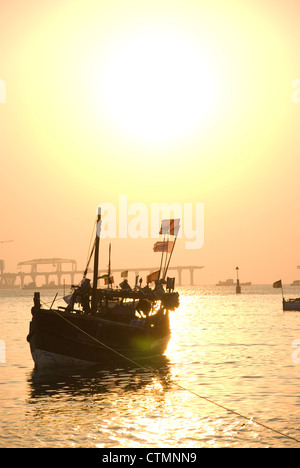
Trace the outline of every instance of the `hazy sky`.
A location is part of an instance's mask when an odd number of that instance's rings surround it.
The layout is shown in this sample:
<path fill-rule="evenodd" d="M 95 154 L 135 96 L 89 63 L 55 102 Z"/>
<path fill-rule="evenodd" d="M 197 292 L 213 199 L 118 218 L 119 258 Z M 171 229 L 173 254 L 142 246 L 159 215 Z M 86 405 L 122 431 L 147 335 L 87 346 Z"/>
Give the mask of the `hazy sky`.
<path fill-rule="evenodd" d="M 281 278 L 286 283 L 300 278 L 300 215 L 299 151 L 300 111 L 300 4 L 298 0 L 158 0 L 108 0 L 62 1 L 13 0 L 0 5 L 0 72 L 1 240 L 14 239 L 13 243 L 0 244 L 0 258 L 5 259 L 7 271 L 17 271 L 17 262 L 42 257 L 75 258 L 84 269 L 97 206 L 102 203 L 113 203 L 118 218 L 120 196 L 127 199 L 127 223 L 138 221 L 139 209 L 148 209 L 148 222 L 151 226 L 151 207 L 156 203 L 175 203 L 183 209 L 190 205 L 194 230 L 204 230 L 204 245 L 200 248 L 186 249 L 186 233 L 178 240 L 172 264 L 206 266 L 196 277 L 200 283 L 212 283 L 235 276 L 235 266 L 240 266 L 240 280 L 269 283 Z M 114 267 L 159 266 L 159 257 L 151 250 L 154 243 L 149 226 L 149 237 L 140 239 L 121 238 L 112 239 L 112 261 Z M 108 239 L 101 244 L 101 262 L 106 266 Z M 204 223 L 196 217 L 196 205 L 204 206 Z"/>

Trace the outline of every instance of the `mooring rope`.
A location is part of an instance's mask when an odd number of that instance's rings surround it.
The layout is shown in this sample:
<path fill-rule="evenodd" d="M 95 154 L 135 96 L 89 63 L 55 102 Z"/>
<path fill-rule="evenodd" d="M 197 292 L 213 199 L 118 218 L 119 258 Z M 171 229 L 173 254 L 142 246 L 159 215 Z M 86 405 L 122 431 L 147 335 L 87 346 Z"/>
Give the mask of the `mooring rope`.
<path fill-rule="evenodd" d="M 273 428 L 263 423 L 230 408 L 198 393 L 176 382 L 172 383 L 179 388 L 196 396 L 201 399 L 227 411 L 262 427 L 273 432 L 278 434 L 283 437 L 294 441 L 300 444 L 300 440 L 295 437 L 291 436 Z M 131 359 L 114 349 L 102 342 L 98 339 L 89 334 L 73 323 L 54 309 L 51 310 L 54 312 L 60 317 L 84 334 L 95 341 L 102 346 L 108 349 L 122 358 L 139 367 L 142 369 L 152 373 L 155 377 L 157 376 L 155 370 L 147 366 L 145 366 Z"/>

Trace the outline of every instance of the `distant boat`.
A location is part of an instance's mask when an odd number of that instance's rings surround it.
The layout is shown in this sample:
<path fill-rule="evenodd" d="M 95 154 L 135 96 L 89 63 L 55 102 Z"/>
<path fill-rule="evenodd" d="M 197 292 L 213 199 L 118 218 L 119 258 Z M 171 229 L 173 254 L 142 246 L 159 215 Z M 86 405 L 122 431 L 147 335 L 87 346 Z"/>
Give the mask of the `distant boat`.
<path fill-rule="evenodd" d="M 26 284 L 25 283 L 22 289 L 36 289 L 37 287 L 36 282 L 34 281 Z"/>
<path fill-rule="evenodd" d="M 232 279 L 228 279 L 225 281 L 220 281 L 215 285 L 218 286 L 236 286 L 237 283 Z M 249 282 L 245 282 L 241 283 L 240 281 L 240 286 L 249 286 L 253 283 Z"/>
<path fill-rule="evenodd" d="M 286 311 L 300 311 L 300 298 L 291 299 L 285 300 L 283 297 L 283 310 Z"/>
<path fill-rule="evenodd" d="M 293 298 L 285 300 L 283 292 L 282 281 L 280 280 L 277 281 L 273 283 L 273 288 L 280 288 L 282 293 L 282 299 L 283 311 L 300 311 L 300 298 Z"/>
<path fill-rule="evenodd" d="M 300 286 L 300 280 L 294 280 L 291 284 L 291 286 Z"/>
<path fill-rule="evenodd" d="M 27 284 L 24 284 L 23 289 L 61 289 L 70 288 L 71 286 L 72 285 L 60 284 L 60 285 L 55 283 L 54 281 L 51 281 L 47 283 L 37 287 L 36 282 L 32 282 Z"/>
<path fill-rule="evenodd" d="M 82 281 L 65 300 L 68 305 L 64 307 L 52 308 L 56 297 L 48 309 L 41 306 L 40 293 L 35 291 L 29 333 L 27 338 L 36 367 L 80 365 L 110 365 L 126 358 L 135 362 L 160 356 L 165 352 L 171 335 L 169 319 L 169 311 L 175 310 L 179 305 L 179 293 L 174 291 L 174 278 L 165 278 L 178 232 L 174 227 L 174 220 L 169 220 L 169 230 L 164 224 L 160 233 L 164 233 L 164 241 L 155 245 L 155 250 L 166 254 L 165 266 L 158 271 L 147 276 L 147 285 L 143 288 L 136 283 L 132 289 L 125 278 L 120 284 L 120 288 L 112 288 L 113 281 L 110 268 L 110 249 L 108 275 L 98 276 L 98 267 L 100 232 L 96 233 L 95 240 Z M 93 284 L 86 278 L 89 262 L 94 254 Z M 96 223 L 97 229 L 101 227 L 101 210 L 99 206 Z M 98 288 L 97 283 L 99 278 L 105 279 L 106 288 Z M 168 235 L 176 235 L 174 241 L 165 240 Z M 150 286 L 155 281 L 155 288 Z"/>

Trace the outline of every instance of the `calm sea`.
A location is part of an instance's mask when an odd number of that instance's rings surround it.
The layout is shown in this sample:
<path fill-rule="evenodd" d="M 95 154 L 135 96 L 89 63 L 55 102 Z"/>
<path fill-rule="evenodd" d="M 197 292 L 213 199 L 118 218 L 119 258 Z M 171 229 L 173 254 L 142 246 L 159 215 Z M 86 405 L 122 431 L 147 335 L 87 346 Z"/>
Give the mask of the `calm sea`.
<path fill-rule="evenodd" d="M 236 295 L 235 290 L 227 287 L 208 287 L 181 288 L 181 307 L 171 314 L 172 337 L 164 359 L 154 363 L 152 369 L 131 367 L 125 363 L 114 369 L 62 370 L 55 373 L 35 371 L 26 339 L 31 313 L 33 291 L 12 290 L 0 292 L 0 344 L 5 343 L 5 352 L 0 355 L 0 447 L 48 447 L 159 448 L 246 447 L 300 447 L 299 443 L 286 436 L 300 440 L 300 348 L 295 347 L 300 340 L 300 312 L 283 313 L 281 307 L 281 291 L 262 285 L 242 287 L 242 295 Z M 56 291 L 41 292 L 42 301 L 51 303 Z M 300 294 L 295 287 L 286 287 L 286 297 L 294 297 Z"/>

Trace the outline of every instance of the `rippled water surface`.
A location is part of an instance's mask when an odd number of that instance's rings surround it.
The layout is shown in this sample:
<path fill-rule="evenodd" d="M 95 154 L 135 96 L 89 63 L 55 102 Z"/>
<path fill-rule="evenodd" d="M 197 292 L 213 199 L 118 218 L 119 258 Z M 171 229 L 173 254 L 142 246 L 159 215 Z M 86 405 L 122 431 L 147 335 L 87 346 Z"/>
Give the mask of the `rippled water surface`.
<path fill-rule="evenodd" d="M 181 288 L 180 308 L 171 313 L 172 336 L 165 357 L 151 364 L 152 368 L 128 367 L 126 362 L 115 369 L 76 369 L 35 372 L 26 337 L 30 320 L 33 292 L 20 290 L 0 291 L 0 340 L 5 341 L 6 351 L 0 362 L 0 447 L 171 447 L 300 447 L 300 443 L 286 436 L 300 440 L 300 348 L 295 347 L 300 339 L 300 312 L 283 313 L 281 309 L 281 293 L 269 286 L 244 286 L 241 295 L 236 295 L 233 289 L 222 287 L 203 286 L 192 288 Z M 41 296 L 44 302 L 52 301 L 56 291 L 43 291 Z M 300 293 L 290 286 L 286 295 L 292 297 Z"/>

